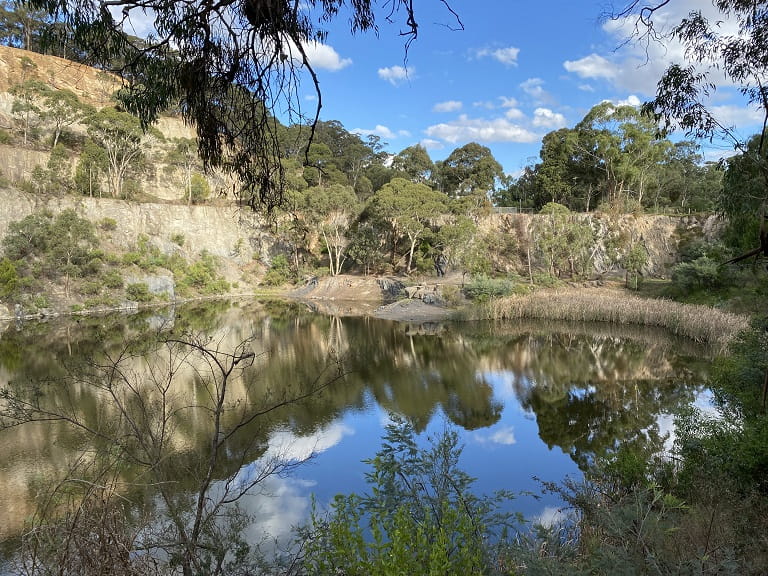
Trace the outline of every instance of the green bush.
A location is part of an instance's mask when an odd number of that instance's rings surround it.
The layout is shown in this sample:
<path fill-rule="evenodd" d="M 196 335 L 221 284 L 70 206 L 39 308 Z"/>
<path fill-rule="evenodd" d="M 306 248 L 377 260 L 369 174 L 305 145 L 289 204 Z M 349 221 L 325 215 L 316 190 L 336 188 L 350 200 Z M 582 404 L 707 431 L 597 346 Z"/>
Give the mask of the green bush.
<path fill-rule="evenodd" d="M 705 256 L 702 256 L 690 262 L 684 262 L 675 266 L 672 273 L 672 281 L 673 287 L 683 292 L 689 292 L 706 288 L 712 288 L 721 285 L 721 268 L 719 263 Z"/>
<path fill-rule="evenodd" d="M 273 258 L 269 269 L 262 280 L 262 284 L 269 286 L 279 286 L 290 282 L 291 278 L 291 273 L 288 261 L 285 255 L 280 254 Z"/>
<path fill-rule="evenodd" d="M 109 217 L 104 217 L 99 222 L 99 228 L 105 231 L 114 231 L 117 227 L 117 223 L 116 219 Z"/>
<path fill-rule="evenodd" d="M 16 297 L 20 291 L 21 285 L 20 278 L 15 265 L 12 261 L 7 258 L 3 258 L 0 262 L 0 300 L 10 300 Z"/>
<path fill-rule="evenodd" d="M 464 287 L 464 294 L 470 299 L 482 302 L 494 298 L 508 296 L 514 292 L 514 285 L 510 280 L 506 279 L 489 278 L 484 275 L 474 279 Z"/>
<path fill-rule="evenodd" d="M 153 298 L 146 283 L 134 283 L 128 285 L 126 288 L 126 296 L 131 300 L 137 302 L 150 302 Z"/>
<path fill-rule="evenodd" d="M 105 287 L 112 289 L 117 289 L 122 288 L 124 283 L 121 274 L 115 270 L 111 270 L 102 275 L 102 281 Z"/>
<path fill-rule="evenodd" d="M 170 236 L 171 241 L 181 247 L 183 246 L 185 241 L 185 237 L 183 233 L 175 233 Z"/>

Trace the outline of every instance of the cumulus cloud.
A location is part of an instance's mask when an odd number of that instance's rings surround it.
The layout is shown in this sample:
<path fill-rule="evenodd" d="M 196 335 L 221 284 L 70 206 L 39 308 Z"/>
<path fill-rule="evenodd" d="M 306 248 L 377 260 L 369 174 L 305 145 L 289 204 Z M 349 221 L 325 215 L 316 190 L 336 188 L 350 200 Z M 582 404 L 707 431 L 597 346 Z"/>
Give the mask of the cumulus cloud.
<path fill-rule="evenodd" d="M 489 435 L 479 433 L 475 436 L 477 441 L 483 444 L 489 443 L 493 444 L 508 445 L 516 444 L 516 439 L 514 435 L 514 429 L 510 426 L 500 428 Z"/>
<path fill-rule="evenodd" d="M 482 49 L 477 51 L 476 56 L 479 58 L 490 57 L 498 61 L 503 64 L 510 66 L 516 66 L 520 49 L 515 47 L 510 47 L 491 49 Z"/>
<path fill-rule="evenodd" d="M 337 53 L 335 49 L 328 45 L 317 42 L 311 42 L 306 44 L 304 48 L 308 59 L 313 68 L 318 69 L 322 69 L 330 71 L 338 71 L 352 64 L 351 58 L 343 58 Z"/>
<path fill-rule="evenodd" d="M 524 113 L 518 108 L 509 108 L 505 113 L 505 117 L 510 120 L 519 120 L 525 117 Z"/>
<path fill-rule="evenodd" d="M 441 102 L 435 104 L 433 108 L 433 112 L 454 112 L 460 110 L 463 106 L 462 101 L 450 100 L 449 101 Z"/>
<path fill-rule="evenodd" d="M 409 66 L 407 67 L 397 65 L 380 69 L 378 71 L 379 78 L 387 81 L 396 86 L 408 79 L 414 78 L 415 72 L 415 68 Z"/>
<path fill-rule="evenodd" d="M 441 123 L 429 127 L 424 131 L 430 138 L 438 138 L 454 144 L 461 141 L 494 142 L 507 142 L 530 143 L 537 141 L 540 137 L 520 125 L 511 122 L 505 118 L 487 119 L 471 118 L 466 115 L 461 115 L 458 119 L 449 123 Z"/>
<path fill-rule="evenodd" d="M 383 125 L 376 125 L 374 129 L 356 128 L 350 131 L 361 136 L 374 135 L 387 139 L 391 139 L 410 136 L 410 132 L 406 130 L 400 130 L 396 132 L 392 130 L 388 127 Z"/>
<path fill-rule="evenodd" d="M 425 149 L 430 150 L 437 150 L 442 149 L 445 147 L 443 143 L 437 140 L 429 138 L 425 138 L 420 141 L 420 143 Z"/>
<path fill-rule="evenodd" d="M 550 95 L 542 86 L 546 83 L 540 78 L 530 78 L 520 84 L 519 87 L 529 96 L 538 103 L 543 103 L 551 101 L 553 99 Z"/>
<path fill-rule="evenodd" d="M 310 436 L 296 436 L 290 429 L 281 429 L 273 432 L 270 438 L 269 445 L 265 458 L 276 458 L 283 461 L 302 461 L 317 453 L 323 452 L 336 445 L 341 441 L 343 437 L 355 433 L 352 429 L 340 423 L 334 423 Z"/>
<path fill-rule="evenodd" d="M 534 111 L 533 126 L 540 128 L 544 128 L 552 130 L 564 127 L 567 123 L 565 118 L 562 114 L 553 112 L 553 111 L 547 108 L 538 108 Z"/>
<path fill-rule="evenodd" d="M 606 79 L 613 79 L 616 75 L 616 69 L 614 64 L 598 54 L 594 53 L 590 55 L 575 61 L 565 61 L 563 65 L 565 69 L 569 72 L 577 74 L 580 78 L 597 79 L 601 78 Z"/>
<path fill-rule="evenodd" d="M 624 106 L 639 107 L 642 102 L 638 96 L 631 94 L 625 99 L 614 102 L 618 106 Z"/>

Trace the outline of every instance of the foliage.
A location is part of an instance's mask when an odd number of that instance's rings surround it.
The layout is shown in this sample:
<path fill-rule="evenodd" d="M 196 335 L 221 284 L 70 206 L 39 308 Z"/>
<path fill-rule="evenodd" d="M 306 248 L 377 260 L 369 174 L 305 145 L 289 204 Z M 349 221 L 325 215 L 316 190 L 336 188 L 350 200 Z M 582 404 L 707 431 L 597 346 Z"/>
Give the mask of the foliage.
<path fill-rule="evenodd" d="M 464 286 L 463 291 L 466 296 L 471 299 L 480 302 L 484 302 L 492 298 L 496 298 L 508 296 L 515 292 L 515 284 L 508 279 L 501 279 L 489 278 L 485 276 L 479 276 L 481 277 L 473 278 L 471 282 Z"/>
<path fill-rule="evenodd" d="M 142 282 L 132 283 L 127 285 L 125 289 L 126 295 L 129 300 L 143 303 L 152 301 L 153 295 L 149 292 L 149 288 L 147 284 Z"/>
<path fill-rule="evenodd" d="M 67 3 L 31 0 L 23 4 L 54 20 L 63 37 L 51 36 L 60 44 L 74 47 L 100 68 L 115 72 L 129 80 L 119 94 L 122 107 L 140 118 L 143 127 L 151 124 L 166 110 L 179 109 L 185 120 L 196 127 L 198 146 L 205 169 L 222 168 L 236 175 L 243 184 L 242 199 L 253 206 L 260 201 L 273 208 L 282 198 L 284 174 L 279 155 L 292 138 L 284 138 L 274 116 L 285 112 L 304 126 L 304 134 L 319 132 L 320 97 L 315 112 L 305 116 L 299 99 L 301 78 L 308 80 L 319 97 L 321 89 L 306 47 L 324 40 L 328 27 L 344 13 L 351 33 L 377 29 L 376 14 L 381 8 L 384 18 L 401 20 L 409 44 L 416 37 L 418 25 L 412 2 L 400 0 L 384 8 L 369 0 L 348 4 L 342 0 L 313 1 L 307 7 L 281 0 L 266 4 L 228 1 L 203 9 L 193 4 L 180 9 L 175 5 L 155 1 L 140 8 L 129 2 L 118 1 L 114 6 L 115 14 L 125 13 L 125 18 L 138 17 L 135 10 L 149 13 L 148 28 L 155 32 L 139 40 L 125 33 L 122 19 L 103 14 L 96 2 Z M 359 170 L 366 165 L 361 155 L 349 157 Z M 458 18 L 446 4 L 448 17 L 457 22 Z"/>
<path fill-rule="evenodd" d="M 271 286 L 279 286 L 290 282 L 292 278 L 290 267 L 288 260 L 284 255 L 280 254 L 273 257 L 269 268 L 262 281 L 264 285 Z"/>
<path fill-rule="evenodd" d="M 190 198 L 192 203 L 197 204 L 204 202 L 210 195 L 210 185 L 207 179 L 201 174 L 195 173 L 191 175 L 190 186 Z"/>
<path fill-rule="evenodd" d="M 373 469 L 365 475 L 372 491 L 364 495 L 340 495 L 336 497 L 327 516 L 314 509 L 310 525 L 299 534 L 302 539 L 308 539 L 304 563 L 307 573 L 320 575 L 349 574 L 417 574 L 444 575 L 484 574 L 494 565 L 494 538 L 499 538 L 509 519 L 497 510 L 503 496 L 478 498 L 472 491 L 473 479 L 459 468 L 460 449 L 456 432 L 448 428 L 425 449 L 418 446 L 413 427 L 401 420 L 387 426 L 382 449 L 369 463 Z"/>
<path fill-rule="evenodd" d="M 14 262 L 5 257 L 0 262 L 0 300 L 6 301 L 11 300 L 18 294 L 20 287 L 20 279 Z"/>
<path fill-rule="evenodd" d="M 486 195 L 491 195 L 495 190 L 497 181 L 502 180 L 503 172 L 501 165 L 494 158 L 490 149 L 475 142 L 471 142 L 455 150 L 444 160 L 436 164 L 437 176 L 442 191 L 453 197 L 462 196 L 476 192 Z"/>
<path fill-rule="evenodd" d="M 545 267 L 551 276 L 560 278 L 564 271 L 572 275 L 584 275 L 589 271 L 592 259 L 591 247 L 594 241 L 594 232 L 589 221 L 571 213 L 566 206 L 551 202 L 542 207 L 541 214 L 534 222 L 533 232 L 536 248 L 545 263 Z"/>

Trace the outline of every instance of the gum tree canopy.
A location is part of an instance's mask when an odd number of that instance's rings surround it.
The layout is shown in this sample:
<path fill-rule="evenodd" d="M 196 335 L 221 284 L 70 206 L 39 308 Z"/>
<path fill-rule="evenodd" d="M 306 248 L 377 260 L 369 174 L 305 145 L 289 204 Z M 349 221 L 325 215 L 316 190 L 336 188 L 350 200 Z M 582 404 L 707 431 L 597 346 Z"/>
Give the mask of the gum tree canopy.
<path fill-rule="evenodd" d="M 124 107 L 138 116 L 146 127 L 164 110 L 179 110 L 185 120 L 196 127 L 200 156 L 207 168 L 222 168 L 235 174 L 243 184 L 242 198 L 253 206 L 260 201 L 271 207 L 282 199 L 283 172 L 279 160 L 277 111 L 285 119 L 308 124 L 311 130 L 317 121 L 321 105 L 319 83 L 308 54 L 313 43 L 323 42 L 327 35 L 326 27 L 335 20 L 346 19 L 350 32 L 377 31 L 377 18 L 398 24 L 406 49 L 419 33 L 413 0 L 195 0 L 25 0 L 19 4 L 49 13 L 58 25 L 68 28 L 73 43 L 94 65 L 117 72 L 126 82 L 119 96 Z M 307 115 L 301 109 L 296 91 L 303 76 L 313 83 L 318 97 L 316 107 Z M 432 0 L 444 5 L 449 18 L 462 25 L 446 0 Z M 131 35 L 138 29 L 151 30 L 139 38 Z"/>
<path fill-rule="evenodd" d="M 768 0 L 709 0 L 714 10 L 705 5 L 691 11 L 669 30 L 658 28 L 655 23 L 666 21 L 664 11 L 675 5 L 681 4 L 683 0 L 633 0 L 624 4 L 624 10 L 612 16 L 619 18 L 636 17 L 636 34 L 644 41 L 662 40 L 670 36 L 683 46 L 688 63 L 674 63 L 666 70 L 658 83 L 656 97 L 643 108 L 653 114 L 669 129 L 679 128 L 698 138 L 721 137 L 731 141 L 762 176 L 763 185 L 759 191 L 752 190 L 745 201 L 757 207 L 761 222 L 760 244 L 752 253 L 768 255 L 768 232 L 766 228 L 768 195 L 768 53 Z M 738 134 L 716 114 L 710 98 L 719 84 L 736 86 L 746 99 L 750 108 L 761 116 L 762 128 L 758 133 L 756 145 Z"/>

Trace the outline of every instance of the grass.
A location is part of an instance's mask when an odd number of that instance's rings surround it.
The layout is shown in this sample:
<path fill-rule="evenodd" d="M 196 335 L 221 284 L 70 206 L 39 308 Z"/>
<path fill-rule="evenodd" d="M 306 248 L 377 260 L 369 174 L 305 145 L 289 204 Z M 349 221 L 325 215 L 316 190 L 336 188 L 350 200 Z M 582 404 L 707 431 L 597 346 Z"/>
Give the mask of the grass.
<path fill-rule="evenodd" d="M 513 296 L 491 300 L 483 305 L 476 308 L 474 314 L 477 319 L 504 319 L 508 320 L 525 319 L 560 320 L 575 322 L 605 322 L 615 324 L 629 324 L 661 327 L 676 335 L 724 348 L 738 332 L 748 327 L 750 318 L 700 305 L 681 304 L 674 301 L 642 298 L 619 290 L 598 290 L 561 289 L 540 291 L 526 296 Z"/>

